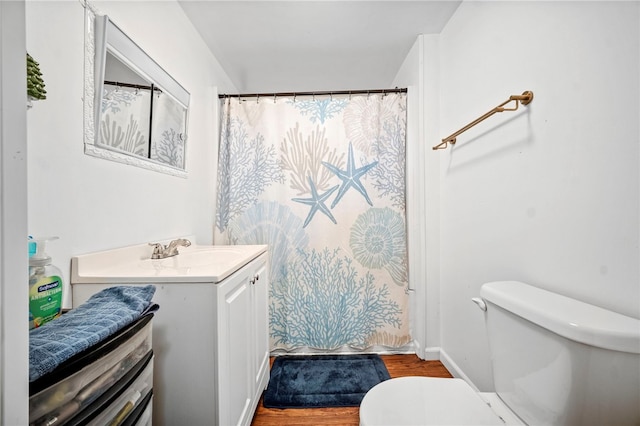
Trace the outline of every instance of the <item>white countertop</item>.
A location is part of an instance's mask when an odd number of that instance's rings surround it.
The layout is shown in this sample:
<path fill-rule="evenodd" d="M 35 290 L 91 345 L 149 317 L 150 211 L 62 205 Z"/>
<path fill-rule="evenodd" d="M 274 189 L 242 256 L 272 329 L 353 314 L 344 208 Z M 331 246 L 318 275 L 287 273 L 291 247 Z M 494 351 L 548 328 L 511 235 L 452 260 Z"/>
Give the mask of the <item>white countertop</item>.
<path fill-rule="evenodd" d="M 267 245 L 220 245 L 206 246 L 193 244 L 189 247 L 179 247 L 179 254 L 170 258 L 151 260 L 152 247 L 147 244 L 127 247 L 88 254 L 73 257 L 71 261 L 71 284 L 82 283 L 111 283 L 115 284 L 124 283 L 178 283 L 189 282 L 218 283 L 266 251 Z"/>

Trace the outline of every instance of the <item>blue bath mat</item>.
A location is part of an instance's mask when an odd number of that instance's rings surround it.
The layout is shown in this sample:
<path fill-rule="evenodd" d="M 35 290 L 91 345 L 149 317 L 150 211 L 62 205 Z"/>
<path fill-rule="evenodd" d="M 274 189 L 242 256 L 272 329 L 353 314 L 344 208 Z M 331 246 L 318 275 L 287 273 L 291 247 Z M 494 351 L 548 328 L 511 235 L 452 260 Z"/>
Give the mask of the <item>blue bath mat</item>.
<path fill-rule="evenodd" d="M 264 395 L 263 406 L 269 408 L 306 408 L 359 406 L 365 394 L 374 386 L 383 381 L 391 378 L 381 358 L 373 353 L 364 355 L 322 355 L 300 356 L 281 356 L 276 358 L 272 367 L 269 385 Z"/>

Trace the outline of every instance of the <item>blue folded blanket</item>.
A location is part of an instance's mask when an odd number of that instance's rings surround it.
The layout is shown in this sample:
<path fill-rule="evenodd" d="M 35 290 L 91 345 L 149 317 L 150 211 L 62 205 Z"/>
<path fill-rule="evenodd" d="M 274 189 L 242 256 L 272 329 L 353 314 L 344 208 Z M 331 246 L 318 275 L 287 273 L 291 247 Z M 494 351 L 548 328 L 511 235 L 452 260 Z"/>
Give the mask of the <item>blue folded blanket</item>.
<path fill-rule="evenodd" d="M 139 318 L 149 307 L 155 291 L 155 285 L 144 286 L 119 286 L 108 288 L 92 296 L 83 304 L 58 318 L 30 331 L 29 344 L 29 381 L 31 382 L 52 371 L 59 365 L 73 356 L 98 343 Z"/>

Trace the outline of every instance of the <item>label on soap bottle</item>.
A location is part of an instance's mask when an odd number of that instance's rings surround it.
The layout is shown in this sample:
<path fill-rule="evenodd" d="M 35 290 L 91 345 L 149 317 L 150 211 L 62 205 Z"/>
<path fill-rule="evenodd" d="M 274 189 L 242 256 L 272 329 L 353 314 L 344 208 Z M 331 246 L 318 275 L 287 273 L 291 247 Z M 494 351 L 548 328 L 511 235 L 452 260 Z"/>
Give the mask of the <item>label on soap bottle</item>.
<path fill-rule="evenodd" d="M 30 329 L 39 327 L 43 324 L 60 316 L 62 305 L 62 280 L 59 276 L 53 275 L 39 278 L 36 283 L 30 286 L 29 297 L 29 306 L 30 310 L 29 319 L 29 323 Z"/>

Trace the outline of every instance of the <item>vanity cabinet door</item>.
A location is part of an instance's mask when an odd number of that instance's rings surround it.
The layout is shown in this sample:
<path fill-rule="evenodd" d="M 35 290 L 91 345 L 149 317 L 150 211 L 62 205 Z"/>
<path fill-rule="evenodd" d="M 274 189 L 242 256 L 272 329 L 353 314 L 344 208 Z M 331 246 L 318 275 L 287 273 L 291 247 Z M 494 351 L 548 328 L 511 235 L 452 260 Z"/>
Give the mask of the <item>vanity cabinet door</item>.
<path fill-rule="evenodd" d="M 267 255 L 257 258 L 252 280 L 252 313 L 254 317 L 252 321 L 253 327 L 253 334 L 252 339 L 254 348 L 252 352 L 253 356 L 253 363 L 252 367 L 253 379 L 253 403 L 259 401 L 262 393 L 268 384 L 270 363 L 269 365 L 268 314 L 268 301 L 269 281 Z"/>
<path fill-rule="evenodd" d="M 251 410 L 253 381 L 250 365 L 252 364 L 251 323 L 251 296 L 252 286 L 250 282 L 253 276 L 253 270 L 245 266 L 238 273 L 234 274 L 217 285 L 217 330 L 218 334 L 217 345 L 218 361 L 217 365 L 218 425 L 239 425 L 247 418 L 251 419 L 252 414 Z"/>

